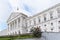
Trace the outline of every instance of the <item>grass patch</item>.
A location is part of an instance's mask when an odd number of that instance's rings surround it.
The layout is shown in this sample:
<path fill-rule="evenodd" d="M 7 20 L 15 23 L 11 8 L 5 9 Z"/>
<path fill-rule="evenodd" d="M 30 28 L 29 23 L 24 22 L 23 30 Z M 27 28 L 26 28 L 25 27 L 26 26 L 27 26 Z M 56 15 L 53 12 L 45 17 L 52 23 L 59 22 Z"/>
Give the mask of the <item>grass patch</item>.
<path fill-rule="evenodd" d="M 11 38 L 0 38 L 0 40 L 11 40 Z"/>
<path fill-rule="evenodd" d="M 33 38 L 33 35 L 25 34 L 26 35 L 21 35 L 16 38 L 22 39 L 29 38 Z"/>
<path fill-rule="evenodd" d="M 9 40 L 20 39 L 32 38 L 36 38 L 32 35 L 34 34 L 22 34 L 24 35 L 19 34 L 21 35 L 9 36 L 2 36 L 1 35 L 0 40 Z"/>
<path fill-rule="evenodd" d="M 1 35 L 0 40 L 9 40 L 20 39 L 32 38 L 33 38 L 33 36 L 29 34 L 24 34 L 22 35 L 11 36 L 2 36 Z"/>

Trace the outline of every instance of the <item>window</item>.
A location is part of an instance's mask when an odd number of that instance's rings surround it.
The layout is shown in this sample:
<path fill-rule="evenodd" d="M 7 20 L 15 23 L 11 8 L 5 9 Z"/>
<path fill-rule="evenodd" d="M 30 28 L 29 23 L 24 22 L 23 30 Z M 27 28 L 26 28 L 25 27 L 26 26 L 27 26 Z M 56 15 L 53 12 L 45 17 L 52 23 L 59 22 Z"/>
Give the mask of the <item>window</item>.
<path fill-rule="evenodd" d="M 57 13 L 60 13 L 60 8 L 57 8 Z"/>
<path fill-rule="evenodd" d="M 34 25 L 36 25 L 36 22 L 34 18 Z"/>
<path fill-rule="evenodd" d="M 60 21 L 57 22 L 60 23 Z"/>
<path fill-rule="evenodd" d="M 20 35 L 20 30 L 18 31 L 19 33 Z"/>
<path fill-rule="evenodd" d="M 59 27 L 59 33 L 60 31 L 60 25 Z"/>
<path fill-rule="evenodd" d="M 53 31 L 53 28 L 51 28 L 51 31 Z"/>
<path fill-rule="evenodd" d="M 40 24 L 40 17 L 38 17 L 38 21 Z"/>
<path fill-rule="evenodd" d="M 47 24 L 43 25 L 46 26 L 46 25 Z"/>
<path fill-rule="evenodd" d="M 54 29 L 54 27 L 51 27 L 51 31 L 55 30 Z"/>
<path fill-rule="evenodd" d="M 44 16 L 44 21 L 46 21 L 46 14 L 42 15 Z"/>
<path fill-rule="evenodd" d="M 53 23 L 50 24 L 53 25 Z"/>
<path fill-rule="evenodd" d="M 60 30 L 60 27 L 59 28 Z"/>
<path fill-rule="evenodd" d="M 44 17 L 44 21 L 46 21 L 46 17 Z"/>
<path fill-rule="evenodd" d="M 50 11 L 50 19 L 53 19 L 53 11 Z"/>
<path fill-rule="evenodd" d="M 58 17 L 60 17 L 60 8 L 57 8 Z"/>
<path fill-rule="evenodd" d="M 50 13 L 50 19 L 53 19 L 52 13 Z"/>

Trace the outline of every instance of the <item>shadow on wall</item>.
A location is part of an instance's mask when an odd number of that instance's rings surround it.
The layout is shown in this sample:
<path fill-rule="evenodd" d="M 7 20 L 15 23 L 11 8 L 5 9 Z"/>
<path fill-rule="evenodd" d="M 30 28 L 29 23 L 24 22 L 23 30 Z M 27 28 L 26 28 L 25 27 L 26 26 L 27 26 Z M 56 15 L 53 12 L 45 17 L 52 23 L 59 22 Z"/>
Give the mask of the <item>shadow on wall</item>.
<path fill-rule="evenodd" d="M 42 38 L 44 38 L 46 40 L 60 40 L 60 33 L 58 32 L 59 33 L 55 32 L 44 32 L 46 33 L 42 33 Z"/>

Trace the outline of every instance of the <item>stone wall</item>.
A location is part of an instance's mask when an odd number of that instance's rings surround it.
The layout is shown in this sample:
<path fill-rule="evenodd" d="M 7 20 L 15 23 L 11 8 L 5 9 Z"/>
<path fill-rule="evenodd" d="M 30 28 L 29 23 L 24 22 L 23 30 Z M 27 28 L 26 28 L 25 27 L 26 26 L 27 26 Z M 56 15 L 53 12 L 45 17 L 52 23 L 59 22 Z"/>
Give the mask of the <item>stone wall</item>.
<path fill-rule="evenodd" d="M 56 32 L 58 33 L 54 32 L 50 33 L 51 32 L 47 33 L 43 33 L 42 36 L 43 37 L 45 37 L 45 40 L 60 40 L 60 32 Z"/>
<path fill-rule="evenodd" d="M 8 31 L 9 30 L 5 29 L 1 31 L 0 32 L 0 36 L 4 36 L 8 35 Z"/>

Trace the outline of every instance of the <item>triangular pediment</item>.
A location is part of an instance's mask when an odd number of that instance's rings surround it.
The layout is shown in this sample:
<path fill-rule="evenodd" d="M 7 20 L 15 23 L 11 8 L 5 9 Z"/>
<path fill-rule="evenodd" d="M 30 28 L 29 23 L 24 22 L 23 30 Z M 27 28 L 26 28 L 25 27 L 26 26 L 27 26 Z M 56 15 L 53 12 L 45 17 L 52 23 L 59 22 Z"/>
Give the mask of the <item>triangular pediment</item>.
<path fill-rule="evenodd" d="M 21 12 L 12 12 L 7 21 L 8 22 L 12 19 L 16 18 L 18 15 L 22 15 L 26 17 L 29 17 Z"/>
<path fill-rule="evenodd" d="M 20 15 L 20 13 L 18 12 L 15 12 L 11 13 L 11 14 L 8 19 L 8 21 L 14 18 L 18 15 Z"/>

